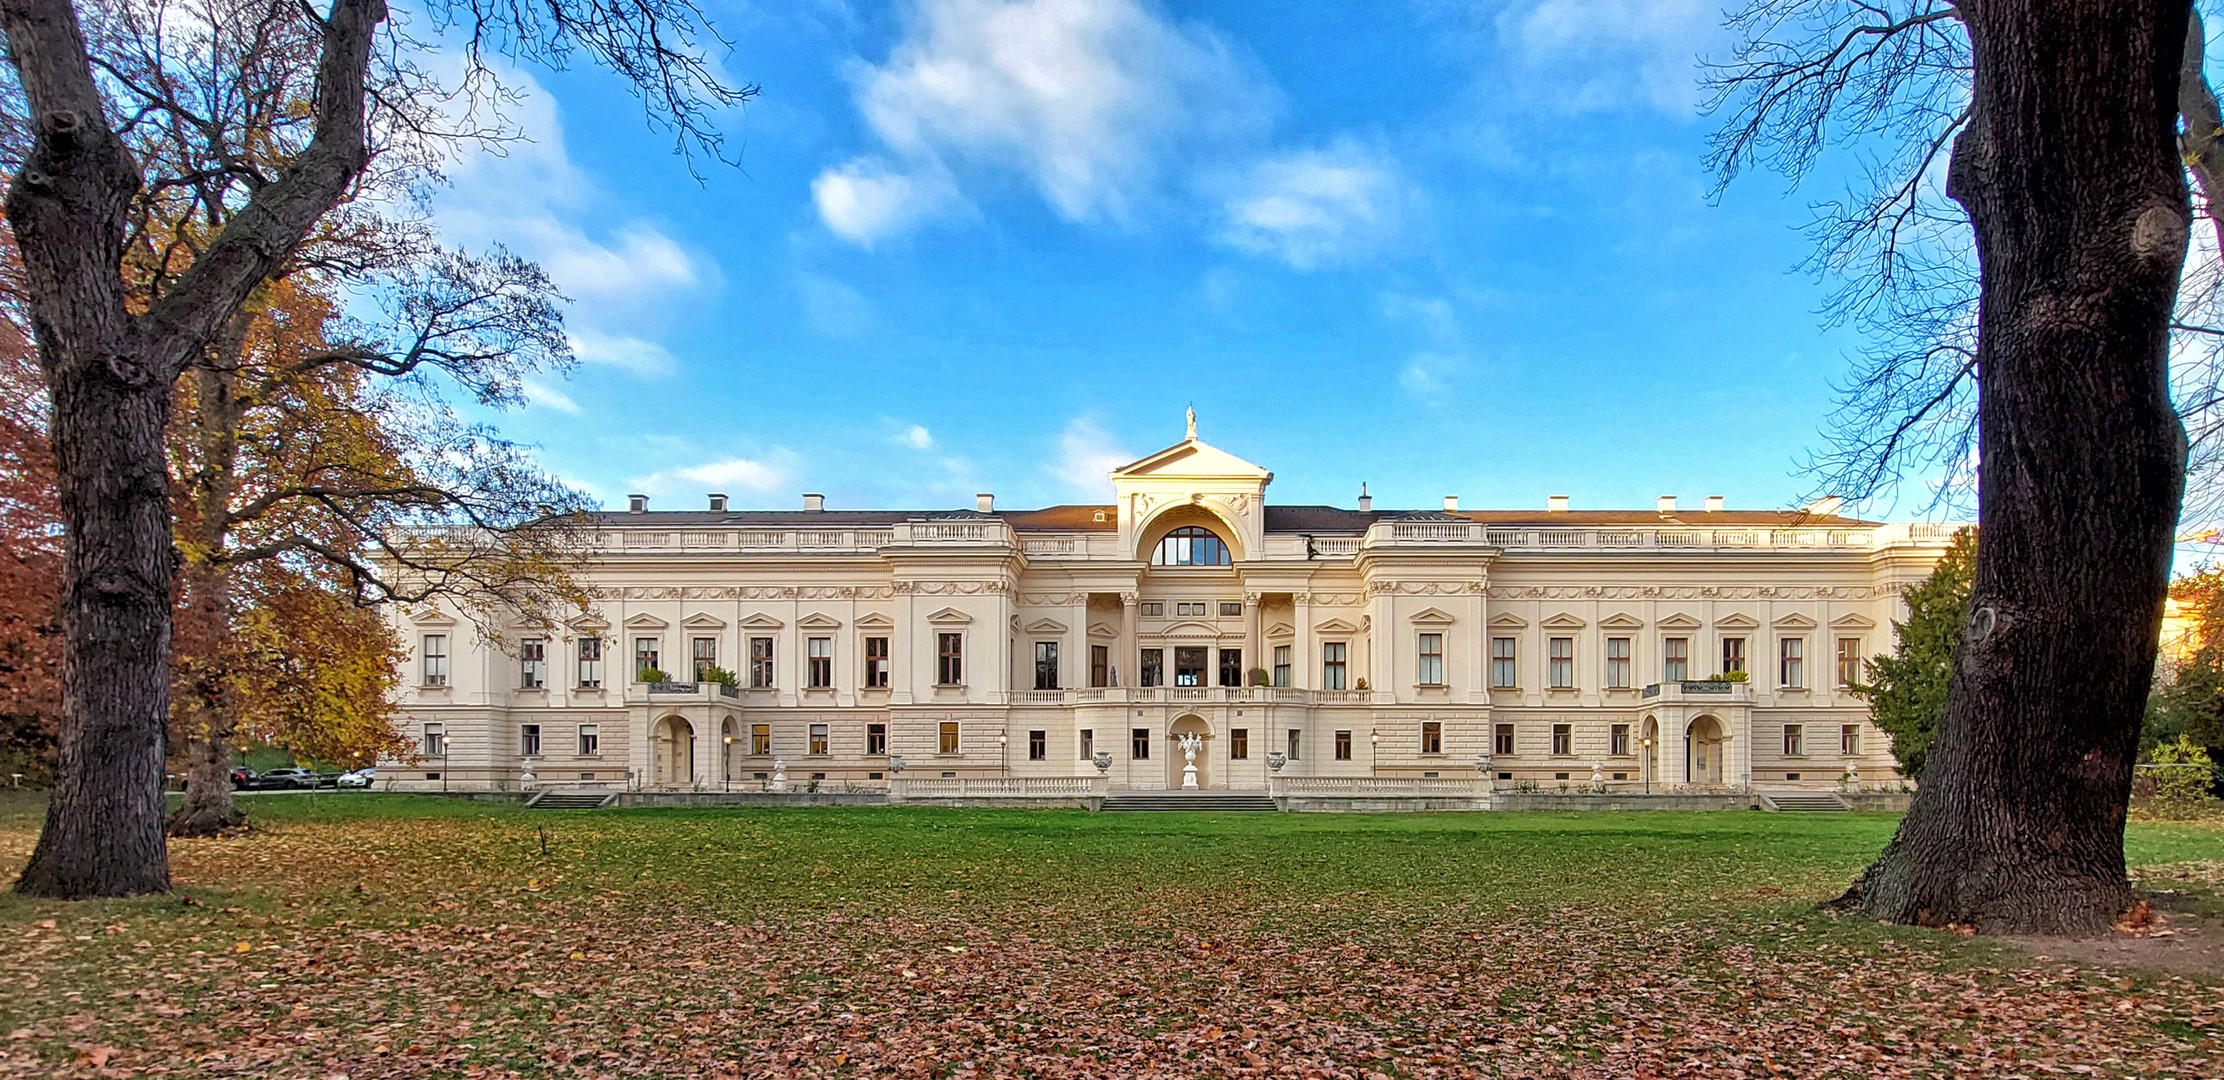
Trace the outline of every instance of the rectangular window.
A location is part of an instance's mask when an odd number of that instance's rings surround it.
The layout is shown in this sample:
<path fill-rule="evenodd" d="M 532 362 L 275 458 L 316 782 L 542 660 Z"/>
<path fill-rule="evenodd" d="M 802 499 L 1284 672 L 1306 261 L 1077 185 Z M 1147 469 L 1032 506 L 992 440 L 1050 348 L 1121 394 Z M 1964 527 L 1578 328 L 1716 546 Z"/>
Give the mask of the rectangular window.
<path fill-rule="evenodd" d="M 1507 723 L 1500 723 L 1495 726 L 1494 739 L 1494 754 L 1500 756 L 1512 756 L 1515 752 L 1515 729 L 1513 724 Z"/>
<path fill-rule="evenodd" d="M 1218 606 L 1219 617 L 1240 617 L 1243 613 L 1243 606 L 1242 602 L 1221 601 Z"/>
<path fill-rule="evenodd" d="M 958 686 L 963 684 L 963 633 L 946 632 L 937 634 L 937 684 L 945 686 Z"/>
<path fill-rule="evenodd" d="M 1743 637 L 1727 637 L 1722 640 L 1722 662 L 1719 673 L 1726 675 L 1735 672 L 1743 672 L 1747 670 L 1745 649 L 1746 641 Z"/>
<path fill-rule="evenodd" d="M 1858 724 L 1848 724 L 1841 727 L 1841 754 L 1847 756 L 1858 756 L 1861 752 L 1861 730 Z"/>
<path fill-rule="evenodd" d="M 1203 602 L 1176 602 L 1177 616 L 1204 616 L 1207 611 L 1207 604 Z"/>
<path fill-rule="evenodd" d="M 694 681 L 701 682 L 706 680 L 706 669 L 717 666 L 717 641 L 715 637 L 694 637 L 691 643 L 692 676 Z"/>
<path fill-rule="evenodd" d="M 1288 688 L 1292 685 L 1293 667 L 1293 647 L 1288 645 L 1276 645 L 1273 652 L 1274 666 L 1272 681 L 1274 686 L 1280 688 Z"/>
<path fill-rule="evenodd" d="M 1803 665 L 1804 639 L 1799 637 L 1786 637 L 1779 640 L 1779 686 L 1786 688 L 1804 688 L 1804 669 Z"/>
<path fill-rule="evenodd" d="M 1093 729 L 1081 729 L 1079 733 L 1079 756 L 1081 760 L 1086 761 L 1092 760 L 1094 756 L 1094 748 Z"/>
<path fill-rule="evenodd" d="M 1155 687 L 1163 685 L 1164 680 L 1163 663 L 1163 649 L 1149 648 L 1140 651 L 1140 676 L 1139 685 L 1143 687 Z"/>
<path fill-rule="evenodd" d="M 1143 602 L 1139 604 L 1140 615 L 1147 617 L 1162 617 L 1164 613 L 1164 602 Z"/>
<path fill-rule="evenodd" d="M 1631 684 L 1631 639 L 1627 637 L 1608 637 L 1605 642 L 1605 687 L 1619 689 L 1629 688 Z"/>
<path fill-rule="evenodd" d="M 882 635 L 864 638 L 865 670 L 865 686 L 869 688 L 884 689 L 889 687 L 891 682 L 890 639 Z"/>
<path fill-rule="evenodd" d="M 599 757 L 599 725 L 593 724 L 578 725 L 577 732 L 578 757 Z"/>
<path fill-rule="evenodd" d="M 883 723 L 871 723 L 867 725 L 866 752 L 867 756 L 882 756 L 887 754 L 887 726 Z"/>
<path fill-rule="evenodd" d="M 520 755 L 527 758 L 540 756 L 542 749 L 541 727 L 537 724 L 528 724 L 520 727 Z"/>
<path fill-rule="evenodd" d="M 1056 641 L 1037 641 L 1035 648 L 1034 688 L 1038 690 L 1054 690 L 1060 688 L 1058 651 L 1059 647 Z"/>
<path fill-rule="evenodd" d="M 422 685 L 428 687 L 442 687 L 448 684 L 448 665 L 447 636 L 443 634 L 426 634 L 421 638 Z"/>
<path fill-rule="evenodd" d="M 1417 685 L 1432 687 L 1445 685 L 1445 676 L 1442 633 L 1418 633 L 1417 642 L 1418 659 Z"/>
<path fill-rule="evenodd" d="M 428 723 L 423 726 L 421 742 L 422 755 L 426 757 L 443 757 L 447 754 L 448 743 L 444 723 Z"/>
<path fill-rule="evenodd" d="M 1201 647 L 1175 647 L 1174 652 L 1175 677 L 1174 686 L 1179 687 L 1200 687 L 1205 685 L 1208 649 Z"/>
<path fill-rule="evenodd" d="M 1225 649 L 1218 650 L 1219 685 L 1223 687 L 1239 687 L 1243 685 L 1243 674 L 1242 653 L 1240 649 Z"/>
<path fill-rule="evenodd" d="M 939 733 L 938 752 L 942 754 L 955 754 L 959 752 L 959 724 L 954 721 L 944 721 L 939 724 Z"/>
<path fill-rule="evenodd" d="M 1631 755 L 1630 742 L 1630 725 L 1623 723 L 1610 725 L 1610 745 L 1609 752 L 1610 756 L 1627 756 Z"/>
<path fill-rule="evenodd" d="M 806 640 L 807 675 L 807 686 L 811 688 L 832 688 L 833 682 L 832 638 L 828 637 L 811 637 Z"/>
<path fill-rule="evenodd" d="M 660 639 L 653 637 L 636 637 L 634 650 L 636 681 L 650 681 L 650 678 L 644 677 L 647 673 L 660 672 Z"/>
<path fill-rule="evenodd" d="M 1512 637 L 1494 637 L 1492 641 L 1491 684 L 1494 689 L 1511 689 L 1517 687 L 1517 639 Z"/>
<path fill-rule="evenodd" d="M 1341 761 L 1352 760 L 1352 733 L 1348 730 L 1338 730 L 1334 732 L 1334 759 Z"/>
<path fill-rule="evenodd" d="M 1670 637 L 1663 640 L 1663 665 L 1662 680 L 1666 682 L 1680 682 L 1689 679 L 1689 639 L 1685 637 Z"/>
<path fill-rule="evenodd" d="M 1428 755 L 1442 754 L 1442 723 L 1437 721 L 1423 721 L 1421 728 L 1421 744 L 1420 753 Z"/>
<path fill-rule="evenodd" d="M 1150 756 L 1150 728 L 1132 728 L 1131 733 L 1131 759 L 1136 760 L 1147 760 Z"/>
<path fill-rule="evenodd" d="M 1230 760 L 1248 760 L 1248 728 L 1234 728 L 1230 731 L 1229 754 Z"/>
<path fill-rule="evenodd" d="M 1109 646 L 1093 644 L 1090 648 L 1090 686 L 1100 688 L 1109 686 Z"/>
<path fill-rule="evenodd" d="M 1548 640 L 1548 687 L 1556 689 L 1573 688 L 1575 684 L 1573 665 L 1574 653 L 1574 639 L 1570 637 L 1553 637 Z"/>
<path fill-rule="evenodd" d="M 767 723 L 752 724 L 750 752 L 753 755 L 766 755 L 771 753 L 771 726 Z"/>
<path fill-rule="evenodd" d="M 1837 685 L 1841 687 L 1850 687 L 1861 683 L 1862 671 L 1861 639 L 1856 637 L 1842 637 L 1837 640 Z"/>
<path fill-rule="evenodd" d="M 774 638 L 767 636 L 749 638 L 750 664 L 750 686 L 754 688 L 771 688 L 775 686 L 774 651 Z"/>
<path fill-rule="evenodd" d="M 1347 644 L 1342 642 L 1327 642 L 1322 645 L 1322 688 L 1326 690 L 1343 690 L 1346 686 L 1346 666 Z"/>
<path fill-rule="evenodd" d="M 1786 724 L 1783 731 L 1783 754 L 1788 757 L 1804 756 L 1803 725 L 1793 724 Z"/>
<path fill-rule="evenodd" d="M 829 725 L 824 723 L 817 723 L 809 725 L 809 735 L 808 754 L 821 756 L 829 754 Z"/>
<path fill-rule="evenodd" d="M 578 640 L 578 686 L 583 689 L 596 689 L 602 686 L 603 640 L 598 637 L 588 636 Z"/>
<path fill-rule="evenodd" d="M 1287 752 L 1286 756 L 1288 760 L 1293 761 L 1299 760 L 1301 756 L 1302 734 L 1298 729 L 1289 729 L 1286 734 Z"/>
<path fill-rule="evenodd" d="M 1552 725 L 1552 734 L 1551 753 L 1556 756 L 1572 756 L 1572 725 L 1563 723 Z"/>
<path fill-rule="evenodd" d="M 545 638 L 527 638 L 520 641 L 520 668 L 519 687 L 525 689 L 541 689 L 545 683 Z"/>
<path fill-rule="evenodd" d="M 1032 761 L 1041 761 L 1047 759 L 1047 732 L 1043 730 L 1030 730 L 1028 734 L 1028 758 Z"/>

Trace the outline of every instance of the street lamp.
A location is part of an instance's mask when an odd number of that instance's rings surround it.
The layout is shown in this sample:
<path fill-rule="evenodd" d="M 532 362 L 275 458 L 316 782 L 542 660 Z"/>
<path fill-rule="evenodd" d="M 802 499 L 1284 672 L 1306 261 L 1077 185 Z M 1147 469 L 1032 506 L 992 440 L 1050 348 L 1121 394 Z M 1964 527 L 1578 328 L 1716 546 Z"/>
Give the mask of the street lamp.
<path fill-rule="evenodd" d="M 1000 761 L 1000 775 L 1008 778 L 1008 734 L 1000 731 L 997 736 L 997 741 L 999 745 Z"/>
<path fill-rule="evenodd" d="M 1370 776 L 1374 777 L 1378 770 L 1380 733 L 1376 731 L 1370 731 Z"/>
<path fill-rule="evenodd" d="M 1653 742 L 1652 736 L 1647 735 L 1640 739 L 1644 754 L 1641 765 L 1645 783 L 1645 793 L 1649 796 L 1651 773 L 1653 762 L 1651 749 Z"/>
<path fill-rule="evenodd" d="M 726 734 L 721 737 L 724 745 L 721 762 L 722 784 L 722 791 L 730 792 L 731 754 L 731 747 L 734 741 L 734 735 Z"/>

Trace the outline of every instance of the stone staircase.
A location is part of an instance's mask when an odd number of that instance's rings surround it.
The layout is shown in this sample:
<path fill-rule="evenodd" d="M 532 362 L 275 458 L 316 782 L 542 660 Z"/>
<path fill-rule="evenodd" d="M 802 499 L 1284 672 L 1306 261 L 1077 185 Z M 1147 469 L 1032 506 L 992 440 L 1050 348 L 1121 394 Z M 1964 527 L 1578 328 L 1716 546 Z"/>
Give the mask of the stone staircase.
<path fill-rule="evenodd" d="M 1797 792 L 1793 793 L 1762 793 L 1757 796 L 1764 809 L 1775 812 L 1811 812 L 1848 811 L 1852 808 L 1837 794 L 1825 792 Z"/>
<path fill-rule="evenodd" d="M 599 809 L 613 803 L 616 798 L 615 793 L 599 791 L 577 791 L 543 790 L 525 803 L 529 808 L 555 810 Z"/>
<path fill-rule="evenodd" d="M 1273 812 L 1278 809 L 1273 799 L 1265 793 L 1216 790 L 1191 791 L 1170 790 L 1114 792 L 1106 797 L 1100 809 L 1105 812 L 1178 811 L 1246 812 Z"/>

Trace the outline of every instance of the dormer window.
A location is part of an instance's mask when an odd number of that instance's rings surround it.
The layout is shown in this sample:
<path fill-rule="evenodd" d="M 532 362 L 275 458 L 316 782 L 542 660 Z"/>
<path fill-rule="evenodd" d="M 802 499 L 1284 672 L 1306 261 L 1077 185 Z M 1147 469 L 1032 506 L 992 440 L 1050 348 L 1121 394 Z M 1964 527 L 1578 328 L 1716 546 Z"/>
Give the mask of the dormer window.
<path fill-rule="evenodd" d="M 1228 547 L 1222 539 L 1207 529 L 1197 526 L 1185 526 L 1171 531 L 1158 543 L 1151 560 L 1153 566 L 1232 566 L 1232 560 Z"/>

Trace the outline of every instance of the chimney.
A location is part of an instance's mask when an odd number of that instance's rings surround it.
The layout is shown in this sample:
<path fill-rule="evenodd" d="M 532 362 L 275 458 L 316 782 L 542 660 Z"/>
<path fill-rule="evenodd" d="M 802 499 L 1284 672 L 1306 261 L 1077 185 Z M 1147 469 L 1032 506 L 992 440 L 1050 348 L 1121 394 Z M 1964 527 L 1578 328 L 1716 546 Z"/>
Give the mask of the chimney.
<path fill-rule="evenodd" d="M 1565 495 L 1554 495 L 1548 497 L 1548 512 L 1555 513 L 1564 513 L 1569 511 L 1569 497 Z"/>
<path fill-rule="evenodd" d="M 723 493 L 711 493 L 709 497 L 709 509 L 713 512 L 723 513 L 727 511 L 728 496 Z"/>
<path fill-rule="evenodd" d="M 805 512 L 820 512 L 824 510 L 824 495 L 816 493 L 805 493 L 803 496 Z"/>
<path fill-rule="evenodd" d="M 1357 501 L 1357 509 L 1361 512 L 1371 512 L 1372 499 L 1368 492 L 1367 484 L 1363 482 L 1362 489 Z"/>
<path fill-rule="evenodd" d="M 1705 503 L 1705 510 L 1711 513 L 1723 511 L 1725 500 L 1723 496 L 1707 496 Z"/>
<path fill-rule="evenodd" d="M 990 493 L 977 493 L 976 498 L 976 508 L 977 512 L 985 514 L 994 512 L 994 495 Z"/>
<path fill-rule="evenodd" d="M 646 512 L 648 505 L 648 495 L 636 493 L 628 495 L 629 505 L 628 513 L 638 514 Z"/>
<path fill-rule="evenodd" d="M 1809 504 L 1806 508 L 1806 513 L 1814 516 L 1825 517 L 1830 517 L 1838 515 L 1842 507 L 1843 501 L 1841 497 L 1833 495 L 1820 498 Z"/>
<path fill-rule="evenodd" d="M 1662 515 L 1674 514 L 1677 510 L 1676 495 L 1659 495 L 1656 500 L 1657 512 Z"/>
<path fill-rule="evenodd" d="M 1458 511 L 1458 495 L 1446 495 L 1443 499 L 1443 510 L 1449 513 Z"/>

